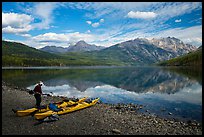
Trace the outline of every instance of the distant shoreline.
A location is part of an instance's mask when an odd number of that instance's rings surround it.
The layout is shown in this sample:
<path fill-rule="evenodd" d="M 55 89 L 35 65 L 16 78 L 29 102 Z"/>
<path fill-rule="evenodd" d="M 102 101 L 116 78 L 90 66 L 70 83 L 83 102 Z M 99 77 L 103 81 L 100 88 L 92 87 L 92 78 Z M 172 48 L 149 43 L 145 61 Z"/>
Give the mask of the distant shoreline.
<path fill-rule="evenodd" d="M 194 66 L 167 66 L 151 65 L 145 65 L 143 66 L 34 66 L 26 67 L 16 66 L 2 67 L 2 69 L 96 69 L 111 68 L 142 68 L 140 67 L 144 68 L 142 67 L 149 68 L 147 67 L 163 68 L 194 68 Z"/>
<path fill-rule="evenodd" d="M 8 66 L 10 67 L 2 67 L 2 69 L 84 69 L 88 68 L 86 69 L 93 68 L 126 68 L 126 67 L 130 68 L 133 67 L 131 68 L 138 67 L 161 67 L 159 66 L 40 66 L 34 67 L 36 66 L 28 67 L 22 67 L 18 66 L 20 67 L 12 66 Z"/>

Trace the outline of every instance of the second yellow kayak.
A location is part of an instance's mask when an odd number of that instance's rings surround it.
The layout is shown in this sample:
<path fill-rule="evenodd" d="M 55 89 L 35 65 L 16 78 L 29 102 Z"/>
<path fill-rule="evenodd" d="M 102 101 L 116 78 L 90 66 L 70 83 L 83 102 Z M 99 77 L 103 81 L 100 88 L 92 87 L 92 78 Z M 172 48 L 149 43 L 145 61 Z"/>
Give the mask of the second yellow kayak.
<path fill-rule="evenodd" d="M 98 101 L 100 99 L 98 98 L 95 99 L 90 102 L 88 102 L 82 101 L 84 102 L 80 102 L 76 105 L 70 106 L 71 107 L 66 107 L 62 108 L 62 110 L 57 112 L 50 110 L 43 113 L 37 113 L 34 115 L 36 119 L 43 119 L 51 115 L 57 114 L 58 115 L 66 114 L 67 113 L 82 109 L 95 105 Z"/>

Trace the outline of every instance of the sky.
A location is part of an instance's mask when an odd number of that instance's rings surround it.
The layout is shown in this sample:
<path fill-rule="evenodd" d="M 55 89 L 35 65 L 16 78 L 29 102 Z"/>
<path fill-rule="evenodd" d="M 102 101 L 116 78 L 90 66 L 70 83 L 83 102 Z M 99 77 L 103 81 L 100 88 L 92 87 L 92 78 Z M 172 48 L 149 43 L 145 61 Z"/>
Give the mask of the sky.
<path fill-rule="evenodd" d="M 171 37 L 175 37 L 181 40 L 185 43 L 191 44 L 198 47 L 202 45 L 202 2 L 2 2 L 2 39 L 4 40 L 20 42 L 37 49 L 46 46 L 54 46 L 67 47 L 74 44 L 79 41 L 82 40 L 90 44 L 94 44 L 100 46 L 108 47 L 121 42 L 138 38 L 145 38 L 149 39 L 154 38 Z"/>

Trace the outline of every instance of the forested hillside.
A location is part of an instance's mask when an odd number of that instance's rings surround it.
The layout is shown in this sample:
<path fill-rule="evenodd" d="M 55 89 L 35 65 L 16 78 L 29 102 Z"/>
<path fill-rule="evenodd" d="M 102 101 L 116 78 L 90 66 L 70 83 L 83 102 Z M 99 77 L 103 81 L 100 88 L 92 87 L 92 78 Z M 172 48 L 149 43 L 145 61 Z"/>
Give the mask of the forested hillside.
<path fill-rule="evenodd" d="M 2 41 L 2 66 L 50 66 L 60 65 L 59 59 L 63 59 L 60 56 L 56 55 L 41 51 L 23 44 L 15 42 Z"/>
<path fill-rule="evenodd" d="M 125 65 L 125 63 L 124 62 L 120 62 L 120 60 L 108 59 L 101 58 L 88 53 L 74 53 L 64 54 L 58 55 L 42 51 L 28 46 L 20 43 L 14 42 L 2 41 L 2 66 L 26 66 L 24 67 L 33 66 L 86 66 L 105 65 Z"/>
<path fill-rule="evenodd" d="M 158 63 L 158 65 L 165 66 L 202 66 L 202 45 L 201 47 L 197 49 L 197 50 L 184 55 L 179 57 L 175 58 L 165 61 Z"/>

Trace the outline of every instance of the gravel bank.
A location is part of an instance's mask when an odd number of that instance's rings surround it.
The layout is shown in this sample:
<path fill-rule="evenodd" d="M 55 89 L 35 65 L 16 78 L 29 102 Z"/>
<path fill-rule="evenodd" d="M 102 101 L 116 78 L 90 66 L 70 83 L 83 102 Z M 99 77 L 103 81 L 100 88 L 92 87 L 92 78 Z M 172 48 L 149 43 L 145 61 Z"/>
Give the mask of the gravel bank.
<path fill-rule="evenodd" d="M 25 90 L 14 87 L 2 82 L 2 134 L 5 135 L 202 135 L 202 124 L 197 123 L 193 122 L 189 123 L 167 119 L 156 117 L 158 116 L 145 115 L 131 111 L 122 111 L 116 107 L 107 104 L 99 103 L 94 106 L 78 111 L 70 113 L 64 115 L 60 115 L 60 119 L 58 121 L 50 122 L 45 122 L 36 126 L 33 125 L 38 121 L 34 117 L 30 116 L 22 117 L 18 117 L 10 110 L 14 109 L 27 108 L 31 107 L 35 105 L 35 100 L 33 95 L 28 94 Z M 60 97 L 55 97 L 43 96 L 42 105 L 47 103 L 51 101 L 60 101 L 63 99 Z"/>

